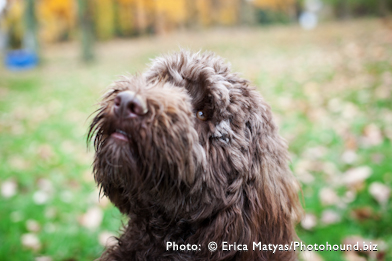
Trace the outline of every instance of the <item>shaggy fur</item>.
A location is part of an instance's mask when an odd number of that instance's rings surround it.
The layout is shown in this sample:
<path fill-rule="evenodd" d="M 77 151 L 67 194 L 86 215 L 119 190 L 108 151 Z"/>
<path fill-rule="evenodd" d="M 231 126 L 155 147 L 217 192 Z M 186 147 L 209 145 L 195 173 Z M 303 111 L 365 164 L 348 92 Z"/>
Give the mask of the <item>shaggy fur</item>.
<path fill-rule="evenodd" d="M 142 76 L 124 77 L 113 83 L 105 96 L 90 127 L 89 140 L 94 139 L 96 153 L 93 166 L 95 179 L 102 191 L 125 215 L 129 216 L 129 221 L 116 245 L 106 250 L 99 260 L 297 260 L 295 251 L 253 251 L 253 242 L 265 244 L 290 244 L 296 237 L 294 226 L 302 211 L 297 194 L 299 187 L 288 166 L 288 155 L 286 143 L 278 134 L 278 129 L 273 119 L 270 107 L 248 81 L 231 72 L 229 66 L 220 58 L 211 53 L 200 53 L 181 52 L 155 59 L 149 69 Z M 115 100 L 120 93 L 130 90 L 137 94 L 138 100 L 147 110 L 136 117 L 124 118 L 114 112 Z M 168 241 L 180 244 L 197 244 L 201 248 L 197 251 L 165 250 Z M 247 244 L 249 251 L 222 251 L 221 245 L 223 241 L 233 244 Z M 214 240 L 218 245 L 218 250 L 210 253 L 206 244 Z M 116 139 L 114 133 L 120 133 L 125 141 Z"/>

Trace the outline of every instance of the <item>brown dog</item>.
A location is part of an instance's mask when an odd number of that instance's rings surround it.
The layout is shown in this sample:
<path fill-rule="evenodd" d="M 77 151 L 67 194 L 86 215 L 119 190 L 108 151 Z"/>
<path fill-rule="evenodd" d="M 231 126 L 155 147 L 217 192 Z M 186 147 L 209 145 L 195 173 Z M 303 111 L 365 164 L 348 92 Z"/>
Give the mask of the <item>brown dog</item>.
<path fill-rule="evenodd" d="M 95 179 L 103 192 L 130 220 L 119 240 L 118 244 L 106 250 L 100 260 L 296 260 L 297 256 L 293 249 L 287 248 L 296 237 L 294 226 L 302 211 L 297 194 L 299 187 L 288 166 L 287 146 L 279 135 L 269 106 L 255 89 L 249 86 L 249 82 L 230 72 L 229 66 L 212 53 L 199 54 L 183 51 L 154 60 L 150 69 L 143 76 L 123 77 L 114 83 L 103 99 L 101 106 L 90 127 L 89 140 L 94 137 L 95 150 L 94 171 Z M 269 244 L 282 244 L 285 250 L 270 251 L 264 247 Z"/>

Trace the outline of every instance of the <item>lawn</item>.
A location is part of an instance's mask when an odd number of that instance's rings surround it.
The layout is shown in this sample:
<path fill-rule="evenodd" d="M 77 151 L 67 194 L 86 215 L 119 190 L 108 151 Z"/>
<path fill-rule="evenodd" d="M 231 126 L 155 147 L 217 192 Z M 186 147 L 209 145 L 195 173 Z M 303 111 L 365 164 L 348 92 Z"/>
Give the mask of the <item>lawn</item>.
<path fill-rule="evenodd" d="M 305 217 L 296 228 L 300 238 L 308 244 L 341 244 L 348 241 L 377 243 L 379 252 L 359 256 L 341 251 L 327 251 L 309 252 L 303 257 L 308 260 L 392 260 L 392 204 L 390 198 L 392 179 L 392 31 L 382 21 L 373 19 L 324 24 L 312 31 L 305 31 L 296 26 L 280 26 L 234 29 L 223 28 L 192 32 L 178 32 L 163 36 L 111 41 L 96 44 L 96 62 L 87 66 L 79 62 L 79 43 L 63 43 L 42 48 L 42 65 L 37 69 L 25 72 L 11 72 L 0 66 L 0 260 L 92 260 L 100 256 L 106 236 L 118 234 L 123 217 L 106 199 L 100 199 L 91 173 L 92 147 L 86 148 L 86 136 L 91 114 L 97 107 L 96 103 L 108 85 L 121 74 L 143 72 L 150 59 L 160 54 L 179 50 L 179 46 L 193 50 L 211 50 L 230 61 L 233 69 L 252 81 L 271 106 L 279 123 L 281 135 L 289 142 L 293 172 L 301 182 Z"/>

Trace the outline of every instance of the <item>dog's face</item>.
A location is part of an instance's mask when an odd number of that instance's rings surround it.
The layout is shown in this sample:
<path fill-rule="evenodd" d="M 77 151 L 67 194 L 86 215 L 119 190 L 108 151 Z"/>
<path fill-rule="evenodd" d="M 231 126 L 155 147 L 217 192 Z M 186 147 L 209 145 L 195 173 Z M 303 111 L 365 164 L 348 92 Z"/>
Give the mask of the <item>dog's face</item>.
<path fill-rule="evenodd" d="M 288 172 L 286 147 L 277 133 L 269 107 L 255 90 L 249 86 L 247 81 L 230 72 L 228 66 L 211 54 L 200 55 L 182 52 L 172 56 L 156 59 L 151 67 L 144 75 L 137 77 L 124 77 L 112 85 L 108 93 L 104 96 L 101 106 L 90 127 L 89 138 L 95 137 L 94 141 L 96 152 L 94 171 L 96 181 L 101 187 L 103 191 L 123 213 L 143 215 L 153 206 L 168 216 L 174 215 L 194 219 L 210 216 L 224 209 L 236 206 L 242 210 L 244 203 L 248 208 L 262 209 L 263 201 L 270 205 L 272 200 L 282 200 L 285 188 L 292 190 L 291 178 L 287 181 L 283 181 Z M 283 206 L 290 213 L 289 200 Z M 288 198 L 296 196 L 291 191 Z M 276 184 L 282 182 L 282 188 Z"/>
<path fill-rule="evenodd" d="M 185 89 L 164 82 L 154 83 L 149 83 L 142 77 L 124 77 L 113 84 L 101 103 L 101 108 L 91 124 L 90 135 L 96 133 L 95 140 L 96 156 L 94 164 L 95 179 L 105 193 L 122 212 L 128 213 L 132 203 L 137 205 L 150 203 L 169 202 L 168 195 L 174 190 L 193 184 L 196 172 L 200 172 L 200 168 L 205 160 L 203 149 L 199 143 L 198 134 L 195 129 L 196 118 L 193 111 L 191 99 Z"/>

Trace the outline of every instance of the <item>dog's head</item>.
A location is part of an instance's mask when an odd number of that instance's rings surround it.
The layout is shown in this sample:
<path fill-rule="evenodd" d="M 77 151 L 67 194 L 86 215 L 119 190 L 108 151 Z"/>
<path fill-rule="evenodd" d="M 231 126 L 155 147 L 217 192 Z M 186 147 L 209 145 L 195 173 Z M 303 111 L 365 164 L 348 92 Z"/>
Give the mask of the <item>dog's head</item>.
<path fill-rule="evenodd" d="M 104 192 L 121 211 L 128 214 L 137 212 L 141 216 L 153 206 L 169 217 L 173 215 L 190 220 L 200 220 L 217 214 L 218 223 L 220 213 L 231 211 L 232 215 L 222 216 L 221 219 L 228 219 L 228 226 L 243 227 L 244 238 L 261 223 L 280 223 L 284 219 L 290 227 L 293 215 L 299 213 L 296 182 L 288 168 L 288 155 L 285 142 L 279 136 L 269 107 L 255 89 L 249 86 L 249 82 L 230 72 L 229 66 L 219 58 L 210 53 L 200 55 L 183 51 L 179 53 L 155 59 L 149 70 L 142 76 L 124 77 L 114 83 L 103 99 L 101 106 L 90 127 L 89 138 L 95 137 L 96 156 L 94 163 L 95 179 Z M 238 221 L 230 221 L 235 215 L 243 217 Z"/>

